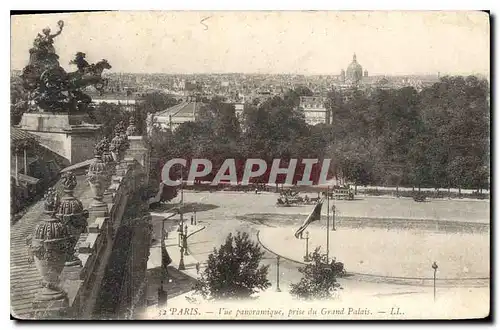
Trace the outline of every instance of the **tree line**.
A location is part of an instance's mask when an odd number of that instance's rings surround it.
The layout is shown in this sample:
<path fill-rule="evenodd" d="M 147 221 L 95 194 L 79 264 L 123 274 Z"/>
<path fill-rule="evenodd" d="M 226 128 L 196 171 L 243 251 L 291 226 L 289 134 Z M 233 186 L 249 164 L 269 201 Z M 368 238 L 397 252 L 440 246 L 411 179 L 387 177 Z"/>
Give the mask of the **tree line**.
<path fill-rule="evenodd" d="M 213 162 L 213 172 L 205 178 L 211 181 L 226 158 L 234 158 L 242 165 L 247 158 L 261 158 L 271 164 L 273 159 L 280 158 L 284 167 L 289 159 L 317 158 L 320 164 L 324 158 L 332 159 L 330 178 L 335 175 L 358 185 L 483 189 L 489 188 L 490 156 L 490 121 L 489 82 L 474 76 L 442 77 L 437 83 L 418 91 L 411 87 L 395 89 L 362 89 L 333 90 L 327 94 L 325 105 L 330 115 L 330 123 L 311 126 L 306 123 L 303 112 L 298 109 L 300 97 L 313 95 L 307 87 L 301 86 L 260 103 L 246 103 L 239 119 L 233 105 L 218 96 L 204 102 L 198 112 L 196 121 L 183 123 L 172 131 L 156 127 L 151 130 L 148 139 L 159 169 L 166 160 L 173 158 L 206 158 Z M 140 133 L 145 134 L 147 114 L 163 110 L 180 102 L 160 92 L 146 96 L 137 106 L 133 115 Z M 126 121 L 130 114 L 119 107 L 108 104 L 99 104 L 92 109 L 91 114 L 95 121 L 103 124 L 103 133 L 111 138 L 113 129 L 120 120 Z M 11 117 L 14 125 L 18 122 L 26 105 L 24 94 L 17 83 L 13 82 L 11 90 Z M 239 178 L 244 167 L 240 165 L 237 169 Z M 278 176 L 278 182 L 284 181 L 284 176 Z"/>
<path fill-rule="evenodd" d="M 289 159 L 317 158 L 320 162 L 325 158 L 332 158 L 331 176 L 336 175 L 358 185 L 373 185 L 419 187 L 485 189 L 489 187 L 490 137 L 489 83 L 474 76 L 464 77 L 443 77 L 431 86 L 418 91 L 411 87 L 363 90 L 354 88 L 342 91 L 334 90 L 328 93 L 325 105 L 330 114 L 331 122 L 312 126 L 306 123 L 303 112 L 298 109 L 300 96 L 313 94 L 305 87 L 299 87 L 286 93 L 281 97 L 276 96 L 258 105 L 246 103 L 240 119 L 236 115 L 234 106 L 216 96 L 199 109 L 197 121 L 183 123 L 172 132 L 158 128 L 152 131 L 151 142 L 154 151 L 161 159 L 182 158 L 206 158 L 213 162 L 213 172 L 205 178 L 210 181 L 224 160 L 228 158 L 242 159 L 259 158 L 271 163 L 274 158 L 281 158 L 283 168 Z M 283 175 L 278 180 L 285 180 Z M 238 172 L 244 171 L 240 166 Z"/>

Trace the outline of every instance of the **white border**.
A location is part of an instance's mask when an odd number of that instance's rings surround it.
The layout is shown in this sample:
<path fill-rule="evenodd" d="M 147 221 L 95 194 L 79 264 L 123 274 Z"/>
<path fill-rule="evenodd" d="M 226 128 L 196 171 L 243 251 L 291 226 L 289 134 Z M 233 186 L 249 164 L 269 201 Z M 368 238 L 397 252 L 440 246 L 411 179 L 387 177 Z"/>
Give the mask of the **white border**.
<path fill-rule="evenodd" d="M 2 12 L 5 16 L 1 21 L 1 33 L 3 49 L 2 54 L 2 102 L 4 109 L 1 113 L 3 126 L 0 131 L 2 135 L 1 141 L 2 153 L 5 157 L 0 164 L 4 175 L 0 176 L 1 196 L 2 209 L 4 213 L 3 224 L 6 228 L 2 232 L 9 233 L 10 220 L 8 200 L 10 184 L 7 180 L 7 174 L 10 170 L 10 163 L 6 158 L 10 153 L 9 144 L 10 140 L 8 125 L 10 118 L 8 108 L 9 104 L 10 50 L 10 20 L 7 10 L 13 9 L 20 10 L 36 9 L 51 10 L 79 10 L 89 8 L 97 9 L 136 10 L 252 10 L 401 10 L 490 10 L 493 15 L 500 13 L 499 6 L 500 1 L 487 1 L 477 0 L 473 1 L 455 0 L 444 1 L 426 0 L 410 2 L 381 0 L 375 1 L 322 1 L 318 0 L 298 1 L 283 1 L 256 0 L 245 2 L 214 0 L 210 1 L 194 0 L 162 1 L 140 1 L 120 2 L 120 7 L 113 7 L 111 3 L 105 3 L 101 0 L 71 1 L 66 0 L 48 1 L 34 1 L 18 0 L 14 2 L 2 1 Z M 0 265 L 4 265 L 2 275 L 2 305 L 3 319 L 2 329 L 19 325 L 8 319 L 7 313 L 10 309 L 10 288 L 9 284 L 10 274 L 6 266 L 9 262 L 10 238 L 5 234 L 1 251 Z M 97 324 L 91 323 L 63 323 L 59 326 L 79 327 L 89 325 L 94 327 L 125 326 L 132 326 L 137 328 L 150 327 L 187 328 L 195 326 L 235 326 L 235 323 L 225 324 L 168 323 Z M 271 327 L 272 324 L 238 323 L 237 326 L 246 326 Z M 296 323 L 280 323 L 281 326 L 308 327 L 312 324 Z M 389 324 L 357 323 L 354 327 L 371 326 L 385 327 Z M 59 325 L 56 323 L 37 323 L 37 327 L 51 328 Z M 344 324 L 321 323 L 322 326 L 343 328 Z M 498 96 L 498 85 L 495 80 L 494 101 Z M 397 323 L 390 326 L 402 327 L 410 323 Z M 418 328 L 430 327 L 426 324 L 412 325 Z M 439 326 L 456 327 L 456 324 L 441 324 Z M 496 123 L 491 131 L 499 133 Z M 494 235 L 498 237 L 498 223 Z M 498 41 L 498 34 L 494 33 L 495 41 Z M 497 69 L 491 75 L 496 77 Z M 497 264 L 498 254 L 495 259 L 495 264 Z M 498 140 L 494 143 L 498 148 Z M 495 193 L 495 203 L 498 197 Z M 6 7 L 12 3 L 12 7 Z"/>

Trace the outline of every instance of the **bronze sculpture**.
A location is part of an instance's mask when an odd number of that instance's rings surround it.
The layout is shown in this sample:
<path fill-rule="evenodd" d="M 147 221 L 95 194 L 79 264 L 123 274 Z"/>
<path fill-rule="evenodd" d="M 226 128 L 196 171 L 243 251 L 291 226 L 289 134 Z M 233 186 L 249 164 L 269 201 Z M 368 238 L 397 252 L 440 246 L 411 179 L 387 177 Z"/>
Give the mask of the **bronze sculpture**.
<path fill-rule="evenodd" d="M 54 46 L 54 39 L 63 31 L 64 23 L 61 19 L 58 23 L 59 29 L 56 33 L 52 34 L 50 28 L 44 28 L 42 34 L 38 34 L 34 41 L 33 46 L 30 50 L 30 57 L 29 64 L 24 68 L 21 76 L 24 86 L 29 93 L 30 103 L 29 111 L 55 112 L 88 111 L 92 99 L 82 91 L 86 86 L 94 86 L 102 95 L 102 93 L 108 81 L 102 77 L 103 70 L 111 69 L 111 65 L 104 59 L 94 64 L 89 64 L 85 59 L 85 53 L 81 52 L 77 52 L 74 59 L 69 63 L 77 66 L 77 71 L 68 73 L 59 65 L 59 57 L 56 53 Z"/>

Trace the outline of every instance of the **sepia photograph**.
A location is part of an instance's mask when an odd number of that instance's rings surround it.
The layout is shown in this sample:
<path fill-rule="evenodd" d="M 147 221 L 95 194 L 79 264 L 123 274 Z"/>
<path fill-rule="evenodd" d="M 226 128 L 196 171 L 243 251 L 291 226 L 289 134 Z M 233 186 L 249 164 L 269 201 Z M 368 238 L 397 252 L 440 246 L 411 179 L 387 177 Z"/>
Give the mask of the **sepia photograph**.
<path fill-rule="evenodd" d="M 10 316 L 17 320 L 443 320 L 487 319 L 491 313 L 491 170 L 490 13 L 482 11 L 117 11 L 10 14 Z"/>

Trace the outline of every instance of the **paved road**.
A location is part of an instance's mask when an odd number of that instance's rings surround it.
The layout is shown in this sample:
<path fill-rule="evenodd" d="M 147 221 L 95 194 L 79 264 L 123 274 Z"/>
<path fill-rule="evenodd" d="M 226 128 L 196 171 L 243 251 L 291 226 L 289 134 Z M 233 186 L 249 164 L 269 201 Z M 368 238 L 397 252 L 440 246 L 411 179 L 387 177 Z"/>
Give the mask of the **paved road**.
<path fill-rule="evenodd" d="M 250 237 L 257 242 L 257 233 L 259 229 L 265 228 L 266 224 L 256 221 L 242 220 L 245 215 L 262 213 L 271 214 L 306 214 L 310 212 L 311 206 L 284 208 L 275 207 L 276 194 L 270 193 L 261 194 L 220 192 L 216 193 L 204 193 L 185 192 L 184 199 L 186 203 L 200 203 L 214 205 L 206 211 L 198 212 L 197 217 L 199 224 L 206 225 L 206 229 L 190 237 L 189 246 L 192 255 L 203 264 L 211 252 L 222 244 L 228 234 L 240 231 L 249 233 Z M 454 218 L 458 221 L 465 221 L 485 223 L 489 222 L 489 203 L 484 201 L 464 201 L 460 200 L 442 201 L 433 201 L 426 203 L 417 203 L 408 199 L 398 199 L 392 200 L 381 198 L 367 198 L 365 199 L 351 202 L 343 201 L 336 202 L 338 207 L 347 216 L 351 216 L 373 214 L 379 217 L 402 217 L 410 215 L 414 218 L 434 219 L 438 220 Z M 293 262 L 281 259 L 280 266 L 280 288 L 286 291 L 290 283 L 299 282 L 301 275 L 298 270 L 301 265 Z M 269 277 L 274 289 L 276 284 L 276 256 L 266 251 L 263 263 L 269 266 Z M 356 281 L 356 285 L 369 288 L 380 287 L 380 283 L 368 283 Z M 348 286 L 353 280 L 343 280 Z M 390 285 L 398 290 L 399 285 Z M 190 213 L 185 218 L 190 219 Z"/>

